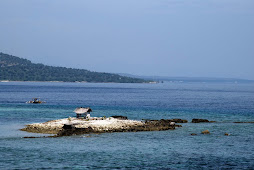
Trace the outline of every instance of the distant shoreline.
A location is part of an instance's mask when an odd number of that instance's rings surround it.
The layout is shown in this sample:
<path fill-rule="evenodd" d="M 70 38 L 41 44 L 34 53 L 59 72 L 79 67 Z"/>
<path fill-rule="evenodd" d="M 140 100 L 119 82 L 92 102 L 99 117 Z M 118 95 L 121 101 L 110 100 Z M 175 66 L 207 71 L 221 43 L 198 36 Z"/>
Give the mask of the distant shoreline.
<path fill-rule="evenodd" d="M 51 66 L 37 63 L 33 63 L 29 60 L 14 56 L 6 54 L 0 52 L 0 65 L 1 69 L 0 80 L 5 82 L 10 80 L 15 81 L 27 81 L 52 82 L 99 82 L 97 83 L 103 82 L 108 83 L 112 82 L 119 83 L 148 83 L 154 80 L 146 80 L 138 78 L 134 78 L 125 76 L 121 76 L 117 74 L 108 73 L 104 72 L 100 72 L 90 71 L 85 69 L 71 68 L 56 66 Z"/>
<path fill-rule="evenodd" d="M 107 83 L 122 84 L 157 84 L 158 82 L 150 82 L 134 83 L 129 83 L 113 82 L 92 82 L 80 81 L 82 82 L 77 81 L 73 82 L 69 81 L 18 81 L 4 80 L 0 80 L 0 82 L 6 83 L 11 82 L 41 82 L 56 83 Z"/>
<path fill-rule="evenodd" d="M 39 82 L 44 83 L 80 83 L 89 84 L 93 83 L 100 84 L 100 83 L 107 84 L 111 83 L 112 84 L 155 84 L 172 83 L 200 83 L 204 84 L 209 83 L 217 83 L 221 84 L 223 83 L 230 84 L 253 84 L 254 82 L 254 81 L 241 81 L 237 82 L 229 81 L 196 81 L 160 81 L 142 82 L 138 83 L 140 82 L 135 83 L 131 82 L 130 83 L 124 82 L 90 82 L 80 81 L 82 82 L 76 81 L 75 82 L 69 81 L 16 81 L 4 80 L 0 80 L 0 83 L 20 82 L 41 83 Z"/>

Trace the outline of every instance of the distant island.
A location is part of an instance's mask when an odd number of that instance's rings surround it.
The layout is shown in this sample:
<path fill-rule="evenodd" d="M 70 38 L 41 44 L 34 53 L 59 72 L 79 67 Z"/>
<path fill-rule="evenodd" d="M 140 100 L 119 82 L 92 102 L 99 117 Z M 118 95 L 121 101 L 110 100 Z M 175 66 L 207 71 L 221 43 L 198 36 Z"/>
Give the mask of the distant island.
<path fill-rule="evenodd" d="M 76 69 L 72 68 L 60 67 L 49 66 L 42 64 L 36 64 L 26 59 L 2 53 L 0 53 L 0 81 L 51 81 L 74 82 L 99 82 L 130 83 L 147 83 L 150 81 L 139 78 L 132 78 L 127 76 L 123 76 L 116 74 L 96 72 L 83 69 Z"/>

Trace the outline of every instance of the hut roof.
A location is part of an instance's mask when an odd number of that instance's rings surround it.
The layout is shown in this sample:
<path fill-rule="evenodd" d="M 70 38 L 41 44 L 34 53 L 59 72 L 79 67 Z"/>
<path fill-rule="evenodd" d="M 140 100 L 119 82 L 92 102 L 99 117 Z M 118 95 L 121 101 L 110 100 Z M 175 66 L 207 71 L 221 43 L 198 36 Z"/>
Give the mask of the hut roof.
<path fill-rule="evenodd" d="M 92 112 L 92 109 L 88 107 L 87 108 L 79 107 L 80 108 L 76 108 L 74 111 L 75 113 L 80 114 L 88 112 Z"/>

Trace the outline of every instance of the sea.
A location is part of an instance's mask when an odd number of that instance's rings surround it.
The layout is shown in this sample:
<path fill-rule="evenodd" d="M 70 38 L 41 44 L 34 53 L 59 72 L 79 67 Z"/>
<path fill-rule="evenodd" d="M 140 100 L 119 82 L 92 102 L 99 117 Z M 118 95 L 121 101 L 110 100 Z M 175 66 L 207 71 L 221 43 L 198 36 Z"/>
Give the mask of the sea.
<path fill-rule="evenodd" d="M 254 83 L 202 83 L 168 82 L 153 84 L 129 84 L 107 83 L 74 83 L 52 82 L 0 82 L 0 169 L 254 169 L 254 123 L 233 123 L 237 122 L 254 122 Z M 183 123 L 181 127 L 174 130 L 137 132 L 122 132 L 95 134 L 90 134 L 53 138 L 46 138 L 47 134 L 30 133 L 19 130 L 27 124 L 45 122 L 50 120 L 66 118 L 75 116 L 73 110 L 78 107 L 91 107 L 92 111 L 91 115 L 96 117 L 105 116 L 122 115 L 134 120 L 151 119 L 171 119 L 176 118 L 188 120 L 188 123 Z M 37 96 L 47 103 L 39 104 L 27 104 L 26 102 Z M 195 118 L 217 122 L 211 123 L 190 123 Z M 211 134 L 200 134 L 204 130 L 209 130 Z M 39 138 L 23 138 L 25 137 L 41 137 Z M 191 136 L 194 132 L 197 136 Z"/>

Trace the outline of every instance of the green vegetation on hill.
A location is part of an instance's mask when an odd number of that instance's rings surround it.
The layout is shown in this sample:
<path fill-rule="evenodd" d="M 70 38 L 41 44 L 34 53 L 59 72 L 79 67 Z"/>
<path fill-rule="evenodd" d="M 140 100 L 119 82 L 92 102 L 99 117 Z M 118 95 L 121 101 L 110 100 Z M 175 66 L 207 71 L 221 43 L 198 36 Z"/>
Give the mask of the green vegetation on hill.
<path fill-rule="evenodd" d="M 117 74 L 103 73 L 90 71 L 83 69 L 77 69 L 62 67 L 57 67 L 49 66 L 41 64 L 35 64 L 28 60 L 2 53 L 0 53 L 0 80 L 19 81 L 56 81 L 73 82 L 77 81 L 82 82 L 80 81 L 91 82 L 105 82 L 128 83 L 143 83 L 148 81 L 142 79 L 136 78 L 132 78 L 124 76 L 121 76 Z"/>

